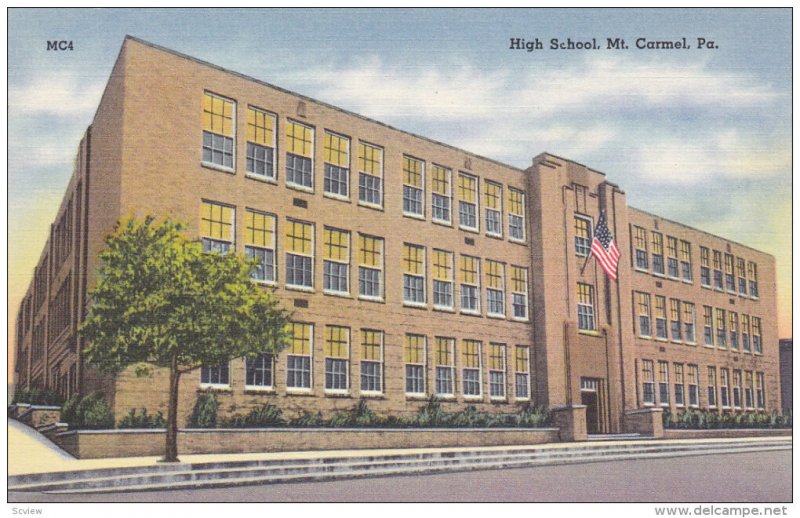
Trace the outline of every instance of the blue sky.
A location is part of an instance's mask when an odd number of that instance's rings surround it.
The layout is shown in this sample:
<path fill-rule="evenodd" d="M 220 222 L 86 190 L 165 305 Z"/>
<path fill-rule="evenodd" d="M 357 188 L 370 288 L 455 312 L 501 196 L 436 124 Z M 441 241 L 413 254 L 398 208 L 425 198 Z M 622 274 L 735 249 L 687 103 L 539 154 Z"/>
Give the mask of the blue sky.
<path fill-rule="evenodd" d="M 13 9 L 8 12 L 9 224 L 10 270 L 9 317 L 13 318 L 72 170 L 72 163 L 82 131 L 89 125 L 124 36 L 129 34 L 432 138 L 521 167 L 544 150 L 590 165 L 626 189 L 630 204 L 775 254 L 778 262 L 781 335 L 791 335 L 791 13 L 790 9 L 659 10 L 452 10 L 169 10 Z M 575 40 L 625 38 L 631 50 L 509 51 L 511 37 Z M 638 36 L 654 40 L 688 39 L 692 49 L 664 51 L 634 50 Z M 74 51 L 47 52 L 46 40 L 73 40 Z M 697 36 L 716 41 L 718 50 L 694 49 Z"/>

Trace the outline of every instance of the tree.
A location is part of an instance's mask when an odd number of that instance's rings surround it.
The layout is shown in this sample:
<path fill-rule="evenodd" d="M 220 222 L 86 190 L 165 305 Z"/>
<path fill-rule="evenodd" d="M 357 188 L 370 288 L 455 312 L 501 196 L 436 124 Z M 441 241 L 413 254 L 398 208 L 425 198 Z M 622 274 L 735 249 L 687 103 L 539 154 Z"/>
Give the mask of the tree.
<path fill-rule="evenodd" d="M 243 356 L 253 358 L 263 353 L 276 354 L 286 346 L 287 313 L 273 296 L 250 280 L 252 262 L 237 254 L 204 253 L 200 242 L 190 240 L 183 232 L 184 226 L 169 219 L 158 223 L 152 215 L 141 221 L 131 218 L 119 223 L 105 241 L 106 246 L 100 253 L 99 280 L 91 293 L 88 313 L 78 331 L 89 341 L 84 351 L 86 361 L 107 372 L 116 373 L 132 365 L 138 365 L 136 375 L 148 375 L 152 366 L 169 369 L 169 397 L 164 461 L 177 463 L 177 411 L 180 376 L 203 365 L 218 365 Z"/>

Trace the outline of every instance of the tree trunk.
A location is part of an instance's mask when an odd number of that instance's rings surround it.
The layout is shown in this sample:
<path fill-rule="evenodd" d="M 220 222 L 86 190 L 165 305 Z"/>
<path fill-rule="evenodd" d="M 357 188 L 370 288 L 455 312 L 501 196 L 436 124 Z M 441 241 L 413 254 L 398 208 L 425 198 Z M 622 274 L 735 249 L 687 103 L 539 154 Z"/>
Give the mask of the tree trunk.
<path fill-rule="evenodd" d="M 161 462 L 179 462 L 177 454 L 177 422 L 178 400 L 180 372 L 177 365 L 177 358 L 174 357 L 170 372 L 168 412 L 166 427 L 166 434 L 165 455 Z"/>

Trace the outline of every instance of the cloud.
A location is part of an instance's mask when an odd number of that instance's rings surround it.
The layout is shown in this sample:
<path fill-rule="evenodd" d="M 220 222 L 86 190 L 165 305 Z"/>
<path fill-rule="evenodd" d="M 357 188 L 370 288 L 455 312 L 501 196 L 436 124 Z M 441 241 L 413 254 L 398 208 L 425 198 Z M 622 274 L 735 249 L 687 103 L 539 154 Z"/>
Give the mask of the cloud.
<path fill-rule="evenodd" d="M 70 118 L 79 117 L 89 121 L 99 103 L 107 78 L 87 77 L 86 75 L 69 72 L 59 72 L 35 77 L 24 85 L 9 88 L 9 112 L 17 116 L 51 116 L 63 118 Z"/>

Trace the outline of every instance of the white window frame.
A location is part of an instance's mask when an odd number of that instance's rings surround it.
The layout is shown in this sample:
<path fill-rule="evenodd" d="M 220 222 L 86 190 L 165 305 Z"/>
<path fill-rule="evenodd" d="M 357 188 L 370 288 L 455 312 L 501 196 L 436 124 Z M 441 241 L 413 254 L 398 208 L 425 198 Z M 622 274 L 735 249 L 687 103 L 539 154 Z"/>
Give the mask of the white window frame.
<path fill-rule="evenodd" d="M 272 117 L 273 121 L 273 135 L 271 148 L 273 157 L 272 164 L 272 171 L 271 176 L 265 176 L 248 170 L 247 165 L 247 145 L 252 143 L 257 146 L 268 148 L 269 146 L 250 141 L 247 137 L 247 131 L 245 131 L 245 175 L 250 178 L 273 183 L 277 183 L 277 168 L 278 158 L 277 154 L 278 150 L 277 146 L 278 132 L 278 115 L 272 112 L 257 107 L 249 104 L 247 108 L 266 115 Z"/>
<path fill-rule="evenodd" d="M 455 304 L 455 254 L 456 253 L 440 249 L 433 249 L 431 256 L 434 261 L 438 251 L 450 255 L 450 280 L 446 281 L 434 278 L 433 273 L 434 269 L 431 274 L 432 280 L 432 286 L 433 292 L 432 297 L 432 301 L 434 309 L 437 309 L 450 311 L 454 310 Z M 449 284 L 450 288 L 451 305 L 447 306 L 436 303 L 436 283 L 438 282 Z"/>
<path fill-rule="evenodd" d="M 330 327 L 342 328 L 346 330 L 346 350 L 347 348 L 346 359 L 339 357 L 324 355 L 324 374 L 323 389 L 325 394 L 348 394 L 350 390 L 351 380 L 350 381 L 351 351 L 351 345 L 352 341 L 351 334 L 351 330 L 348 326 L 332 325 L 326 325 L 324 338 L 326 342 L 323 346 L 327 347 L 327 329 Z M 335 360 L 344 361 L 345 365 L 345 388 L 341 389 L 327 388 L 328 368 L 328 359 Z"/>
<path fill-rule="evenodd" d="M 461 176 L 473 178 L 475 182 L 475 188 L 473 192 L 475 201 L 474 202 L 468 202 L 461 200 L 460 195 L 458 198 L 459 224 L 459 229 L 471 232 L 478 233 L 480 232 L 480 222 L 481 218 L 480 211 L 480 179 L 475 175 L 459 171 L 459 180 Z M 473 227 L 464 224 L 461 215 L 461 204 L 474 205 L 475 226 Z"/>
<path fill-rule="evenodd" d="M 489 388 L 490 400 L 497 401 L 505 401 L 507 398 L 507 373 L 508 369 L 507 364 L 507 348 L 506 344 L 496 343 L 490 343 L 489 346 L 490 356 L 491 354 L 492 345 L 501 346 L 502 356 L 502 370 L 492 369 L 488 369 L 489 379 Z M 501 374 L 502 378 L 502 395 L 492 395 L 492 373 L 497 374 Z"/>
<path fill-rule="evenodd" d="M 286 267 L 285 286 L 287 289 L 300 291 L 313 292 L 315 283 L 315 239 L 316 227 L 314 223 L 304 221 L 290 218 L 287 218 L 287 222 L 294 222 L 311 226 L 311 254 L 307 256 L 307 255 L 300 254 L 286 250 Z M 292 284 L 289 283 L 288 276 L 288 255 L 294 255 L 300 257 L 306 257 L 310 258 L 311 270 L 310 276 L 311 280 L 311 286 L 307 286 Z"/>
<path fill-rule="evenodd" d="M 407 155 L 403 155 L 403 159 L 407 158 L 411 160 L 419 162 L 420 166 L 420 171 L 421 187 L 418 187 L 407 184 L 403 181 L 402 186 L 401 198 L 402 210 L 402 214 L 405 216 L 417 219 L 425 220 L 425 213 L 426 197 L 425 193 L 426 181 L 426 163 L 424 160 L 405 154 Z M 405 207 L 405 190 L 406 188 L 420 191 L 420 212 L 419 213 L 407 211 Z M 401 174 L 405 173 L 403 172 L 401 167 Z"/>
<path fill-rule="evenodd" d="M 593 238 L 593 219 L 589 216 L 576 213 L 574 215 L 574 219 L 586 222 L 588 226 L 588 237 L 584 238 L 577 235 L 577 231 L 575 228 L 574 243 L 575 255 L 578 257 L 588 257 L 591 252 L 591 246 Z M 583 240 L 587 241 L 584 246 Z M 581 251 L 585 248 L 585 252 Z"/>
<path fill-rule="evenodd" d="M 510 204 L 507 213 L 507 217 L 509 241 L 517 243 L 525 243 L 527 239 L 526 207 L 527 201 L 526 192 L 509 186 L 508 188 L 509 192 L 516 192 L 520 194 L 521 208 L 521 214 L 512 213 L 510 210 Z M 511 231 L 511 217 L 517 217 L 521 219 L 521 225 L 522 237 L 520 238 L 514 237 Z"/>
<path fill-rule="evenodd" d="M 342 296 L 350 296 L 351 279 L 350 270 L 350 261 L 352 253 L 352 236 L 350 231 L 345 230 L 329 226 L 323 226 L 323 249 L 322 253 L 323 257 L 323 293 L 331 295 Z M 343 261 L 325 258 L 325 248 L 324 235 L 326 230 L 328 230 L 343 233 L 347 235 L 347 260 Z M 347 289 L 344 291 L 333 290 L 325 287 L 325 263 L 331 263 L 345 266 L 346 276 L 346 281 Z"/>
<path fill-rule="evenodd" d="M 437 397 L 445 399 L 451 399 L 455 397 L 456 391 L 456 377 L 455 356 L 456 352 L 455 343 L 455 338 L 449 337 L 437 337 L 434 338 L 434 384 L 433 391 Z M 449 365 L 440 365 L 438 362 L 438 355 L 436 351 L 438 340 L 444 340 L 448 349 L 450 361 Z M 439 369 L 445 369 L 450 371 L 450 392 L 439 392 Z"/>
<path fill-rule="evenodd" d="M 360 165 L 358 168 L 359 177 L 358 178 L 358 184 L 359 192 L 357 197 L 359 206 L 362 206 L 375 209 L 382 209 L 384 202 L 384 155 L 385 151 L 383 147 L 369 143 L 363 140 L 359 140 L 359 145 L 363 145 L 366 147 L 380 150 L 379 170 L 379 174 L 375 175 L 361 170 Z M 379 193 L 380 203 L 376 204 L 368 201 L 362 200 L 360 192 L 361 178 L 361 174 L 371 177 L 379 179 L 380 185 Z M 359 159 L 357 154 L 356 158 L 357 162 Z"/>
<path fill-rule="evenodd" d="M 470 284 L 462 282 L 459 282 L 459 304 L 461 314 L 476 315 L 481 315 L 482 298 L 481 281 L 482 270 L 480 257 L 462 254 L 460 256 L 469 257 L 474 260 L 477 267 L 476 278 L 477 284 Z M 475 289 L 477 304 L 477 309 L 466 308 L 466 310 L 463 305 L 463 296 L 462 291 L 464 285 Z M 461 266 L 459 262 L 459 276 L 461 271 Z"/>
<path fill-rule="evenodd" d="M 230 363 L 228 360 L 217 365 L 204 365 L 200 367 L 200 381 L 199 385 L 201 389 L 208 388 L 230 388 L 230 380 L 231 374 Z M 228 383 L 203 382 L 203 369 L 209 369 L 218 368 L 223 365 L 227 365 L 228 379 Z"/>
<path fill-rule="evenodd" d="M 478 359 L 478 367 L 466 367 L 462 366 L 461 372 L 462 384 L 462 394 L 465 401 L 470 400 L 474 401 L 483 399 L 482 375 L 483 369 L 483 359 L 482 355 L 483 343 L 477 340 L 471 340 L 477 343 L 478 349 L 477 357 Z M 465 374 L 466 370 L 473 371 L 477 371 L 478 375 L 478 394 L 467 394 L 464 390 L 464 383 L 466 379 Z M 462 341 L 462 349 L 466 346 Z"/>
<path fill-rule="evenodd" d="M 434 168 L 439 168 L 445 171 L 447 179 L 447 194 L 444 195 L 434 192 L 432 185 L 431 189 L 431 220 L 433 223 L 442 224 L 448 226 L 452 226 L 453 214 L 453 200 L 452 177 L 452 169 L 440 165 L 432 162 L 431 167 L 431 180 L 433 183 L 433 172 Z M 437 196 L 448 200 L 449 207 L 448 209 L 449 219 L 445 219 L 437 218 L 434 208 L 434 200 Z"/>
<path fill-rule="evenodd" d="M 383 331 L 374 329 L 365 329 L 360 329 L 359 337 L 363 337 L 361 332 L 365 331 L 374 333 L 378 335 L 380 339 L 379 350 L 379 360 L 363 360 L 363 344 L 359 344 L 362 346 L 361 353 L 359 360 L 359 394 L 365 396 L 380 396 L 384 394 L 385 388 L 384 362 L 385 334 Z M 365 390 L 362 388 L 363 384 L 363 373 L 361 365 L 365 362 L 375 364 L 377 364 L 378 371 L 380 374 L 379 385 L 380 383 L 380 390 Z"/>
<path fill-rule="evenodd" d="M 310 326 L 309 343 L 309 354 L 305 355 L 295 354 L 291 352 L 291 348 L 287 348 L 286 363 L 287 361 L 286 376 L 286 390 L 288 394 L 303 393 L 311 393 L 314 386 L 314 358 L 315 326 L 313 323 L 299 322 L 294 322 L 292 323 Z M 309 360 L 309 387 L 303 387 L 289 386 L 289 357 L 308 358 Z"/>
<path fill-rule="evenodd" d="M 642 402 L 643 406 L 655 406 L 656 400 L 655 366 L 653 360 L 642 360 Z M 651 399 L 647 400 L 647 390 L 645 390 L 648 385 L 650 388 Z M 649 372 L 650 378 L 647 377 L 648 369 L 645 367 L 649 367 Z"/>
<path fill-rule="evenodd" d="M 506 264 L 499 261 L 497 261 L 486 259 L 487 263 L 486 272 L 487 270 L 486 295 L 486 301 L 487 317 L 502 318 L 506 318 L 506 303 L 507 305 L 506 296 L 507 291 L 506 288 L 506 277 L 505 272 L 506 268 Z M 489 261 L 496 263 L 500 266 L 500 272 L 501 288 L 499 289 L 489 287 L 488 276 L 489 267 L 488 266 Z M 503 305 L 503 313 L 491 312 L 491 305 L 489 302 L 489 295 L 490 291 L 500 292 L 500 296 L 499 299 Z"/>
<path fill-rule="evenodd" d="M 286 178 L 286 186 L 293 189 L 308 192 L 314 192 L 315 186 L 315 167 L 314 158 L 316 146 L 316 127 L 291 119 L 287 119 L 287 124 L 295 124 L 311 130 L 311 157 L 306 157 L 290 152 L 288 148 L 286 149 L 285 158 L 285 166 L 288 166 L 288 155 L 290 154 L 304 158 L 308 158 L 310 161 L 311 181 L 311 186 L 306 186 L 289 180 L 288 171 L 284 170 Z M 284 137 L 286 137 L 285 130 L 284 128 Z"/>
<path fill-rule="evenodd" d="M 407 362 L 403 361 L 404 369 L 403 376 L 404 386 L 404 392 L 407 397 L 426 397 L 428 388 L 427 383 L 427 336 L 413 333 L 408 333 L 404 335 L 404 354 L 406 345 L 405 339 L 412 336 L 422 339 L 422 363 Z M 408 373 L 407 366 L 421 367 L 423 391 L 421 392 L 408 392 Z"/>
<path fill-rule="evenodd" d="M 270 383 L 266 385 L 256 385 L 247 383 L 248 378 L 247 373 L 248 370 L 247 365 L 249 359 L 245 357 L 245 391 L 274 391 L 275 387 L 275 377 L 276 373 L 275 368 L 275 355 L 266 353 L 262 354 L 252 360 L 255 361 L 259 360 L 264 356 L 269 357 L 270 367 Z"/>
<path fill-rule="evenodd" d="M 201 125 L 201 137 L 203 133 L 207 133 L 225 138 L 231 138 L 232 142 L 232 167 L 227 166 L 203 160 L 203 144 L 201 139 L 201 165 L 208 168 L 215 169 L 226 172 L 234 173 L 236 168 L 237 156 L 237 118 L 238 104 L 236 100 L 208 91 L 204 91 L 204 95 L 208 95 L 233 104 L 232 115 L 232 137 L 227 137 L 223 135 L 202 129 L 202 122 Z M 202 114 L 202 106 L 201 111 Z"/>
<path fill-rule="evenodd" d="M 484 213 L 486 233 L 487 236 L 502 238 L 504 229 L 503 220 L 504 198 L 504 187 L 500 183 L 488 180 L 484 180 L 484 189 L 486 189 L 488 185 L 493 185 L 499 189 L 499 209 L 494 209 L 484 205 Z M 500 232 L 490 232 L 488 222 L 490 211 L 496 214 Z"/>
<path fill-rule="evenodd" d="M 368 266 L 362 265 L 360 261 L 360 248 L 359 251 L 359 262 L 358 266 L 359 278 L 358 297 L 360 300 L 364 300 L 376 302 L 380 302 L 384 300 L 384 265 L 385 239 L 367 234 L 359 233 L 359 236 L 377 240 L 380 244 L 380 259 L 378 267 Z M 379 296 L 366 295 L 362 294 L 360 285 L 361 273 L 361 268 L 368 270 L 377 271 L 379 279 Z"/>
<path fill-rule="evenodd" d="M 346 201 L 350 200 L 350 194 L 352 190 L 352 178 L 350 165 L 352 162 L 352 139 L 346 135 L 323 128 L 323 196 L 334 199 Z M 346 168 L 331 163 L 324 160 L 325 138 L 326 133 L 341 139 L 344 139 L 347 143 L 348 164 Z M 326 190 L 325 186 L 326 174 L 326 165 L 328 165 L 346 170 L 346 188 L 347 194 L 343 195 Z"/>
<path fill-rule="evenodd" d="M 264 246 L 254 245 L 248 245 L 246 239 L 243 240 L 244 244 L 245 254 L 247 257 L 247 248 L 272 251 L 273 256 L 272 275 L 272 280 L 250 279 L 259 284 L 273 286 L 277 285 L 278 267 L 278 262 L 277 245 L 279 238 L 277 225 L 278 219 L 277 215 L 245 207 L 245 217 L 249 211 L 250 212 L 260 214 L 272 218 L 273 224 L 272 226 L 273 244 L 272 248 Z M 245 222 L 244 228 L 247 232 L 247 226 Z"/>
<path fill-rule="evenodd" d="M 530 346 L 524 345 L 514 345 L 514 358 L 515 362 L 514 367 L 514 371 L 515 375 L 514 380 L 514 399 L 517 401 L 530 401 L 532 389 L 531 384 L 531 363 Z M 525 349 L 527 371 L 517 371 L 517 349 Z M 525 384 L 528 396 L 519 396 L 517 391 L 518 383 L 517 376 L 519 376 L 523 374 L 526 378 L 526 382 Z"/>
<path fill-rule="evenodd" d="M 427 247 L 408 243 L 403 243 L 403 247 L 407 246 L 423 250 L 422 251 L 422 259 L 421 263 L 422 267 L 422 275 L 406 273 L 405 269 L 403 268 L 403 306 L 420 307 L 427 307 Z M 407 300 L 405 296 L 405 279 L 406 277 L 422 279 L 422 302 L 410 300 Z"/>

